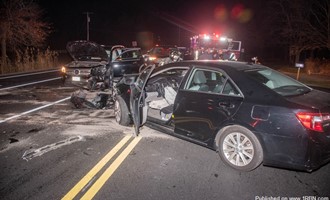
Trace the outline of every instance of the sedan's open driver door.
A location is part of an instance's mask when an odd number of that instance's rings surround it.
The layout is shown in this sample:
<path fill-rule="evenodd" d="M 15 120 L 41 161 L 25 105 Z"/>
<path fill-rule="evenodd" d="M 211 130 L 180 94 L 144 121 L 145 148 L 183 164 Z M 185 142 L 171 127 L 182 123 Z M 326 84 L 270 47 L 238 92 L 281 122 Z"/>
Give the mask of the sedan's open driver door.
<path fill-rule="evenodd" d="M 132 117 L 134 124 L 135 129 L 134 136 L 138 136 L 140 126 L 144 124 L 146 122 L 147 116 L 147 106 L 145 100 L 145 95 L 144 88 L 149 77 L 155 67 L 154 65 L 150 65 L 152 66 L 148 66 L 144 71 L 143 70 L 137 79 L 135 83 L 134 83 L 130 86 L 131 90 L 130 101 L 130 105 Z"/>

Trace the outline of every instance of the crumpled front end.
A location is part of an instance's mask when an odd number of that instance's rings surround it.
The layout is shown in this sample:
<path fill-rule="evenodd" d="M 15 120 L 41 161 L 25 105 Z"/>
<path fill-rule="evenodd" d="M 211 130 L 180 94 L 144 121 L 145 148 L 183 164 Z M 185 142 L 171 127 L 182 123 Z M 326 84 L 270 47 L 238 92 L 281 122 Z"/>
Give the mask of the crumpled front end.
<path fill-rule="evenodd" d="M 106 67 L 107 66 L 103 63 L 97 62 L 90 62 L 86 61 L 82 62 L 74 61 L 70 63 L 69 63 L 66 68 L 65 78 L 65 82 L 70 84 L 82 86 L 86 86 L 93 75 L 92 71 L 93 73 L 100 71 L 98 70 L 92 70 L 95 69 L 105 69 Z"/>

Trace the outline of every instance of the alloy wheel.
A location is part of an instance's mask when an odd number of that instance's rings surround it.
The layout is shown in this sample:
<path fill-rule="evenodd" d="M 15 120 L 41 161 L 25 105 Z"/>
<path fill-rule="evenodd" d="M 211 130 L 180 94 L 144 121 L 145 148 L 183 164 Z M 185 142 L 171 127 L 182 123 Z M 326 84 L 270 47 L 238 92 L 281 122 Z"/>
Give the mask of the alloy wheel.
<path fill-rule="evenodd" d="M 252 160 L 254 156 L 254 148 L 253 144 L 249 138 L 245 135 L 239 132 L 232 132 L 225 137 L 223 141 L 222 149 L 225 157 L 230 163 L 236 166 L 245 166 L 249 164 Z"/>

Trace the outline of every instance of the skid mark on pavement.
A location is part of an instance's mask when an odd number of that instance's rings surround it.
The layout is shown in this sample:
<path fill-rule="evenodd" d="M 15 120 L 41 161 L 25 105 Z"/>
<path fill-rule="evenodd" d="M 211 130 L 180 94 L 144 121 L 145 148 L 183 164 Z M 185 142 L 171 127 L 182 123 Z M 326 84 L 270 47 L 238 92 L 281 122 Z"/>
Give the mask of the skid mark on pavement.
<path fill-rule="evenodd" d="M 37 149 L 30 149 L 24 152 L 23 156 L 21 157 L 25 160 L 28 161 L 35 157 L 40 156 L 48 152 L 59 148 L 64 146 L 72 144 L 72 143 L 85 140 L 84 137 L 80 136 L 73 136 L 75 137 L 71 137 L 65 140 L 60 141 L 52 144 L 47 145 Z"/>

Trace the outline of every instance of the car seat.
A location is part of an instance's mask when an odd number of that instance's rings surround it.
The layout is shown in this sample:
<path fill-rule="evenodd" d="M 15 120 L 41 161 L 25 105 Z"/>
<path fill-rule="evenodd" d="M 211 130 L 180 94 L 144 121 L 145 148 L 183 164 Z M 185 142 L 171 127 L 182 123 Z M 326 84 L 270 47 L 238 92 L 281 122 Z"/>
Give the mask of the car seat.
<path fill-rule="evenodd" d="M 216 93 L 220 93 L 223 87 L 223 83 L 218 83 L 212 91 L 212 92 Z"/>
<path fill-rule="evenodd" d="M 189 90 L 202 91 L 208 91 L 209 87 L 210 86 L 206 85 L 206 80 L 207 82 L 205 75 L 203 71 L 196 71 L 196 73 L 194 75 L 193 82 L 193 86 L 189 88 Z"/>

